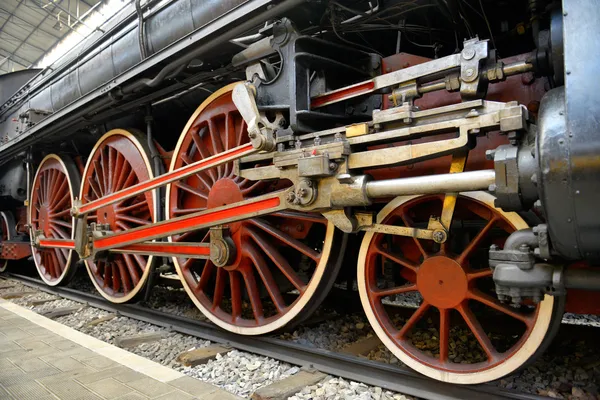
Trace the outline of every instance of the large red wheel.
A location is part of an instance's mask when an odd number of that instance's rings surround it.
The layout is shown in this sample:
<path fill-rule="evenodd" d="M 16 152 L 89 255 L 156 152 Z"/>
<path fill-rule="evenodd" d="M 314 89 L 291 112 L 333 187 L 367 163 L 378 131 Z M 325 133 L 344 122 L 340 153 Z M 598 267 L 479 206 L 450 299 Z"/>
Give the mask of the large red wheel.
<path fill-rule="evenodd" d="M 32 184 L 29 212 L 29 219 L 32 232 L 40 231 L 46 238 L 65 239 L 74 239 L 74 228 L 75 222 L 70 212 L 76 194 L 80 189 L 80 177 L 76 166 L 69 157 L 49 154 L 41 161 Z M 68 283 L 73 274 L 78 255 L 72 250 L 62 249 L 37 248 L 32 245 L 32 253 L 36 267 L 40 276 L 45 283 L 52 286 Z"/>
<path fill-rule="evenodd" d="M 138 134 L 121 129 L 115 129 L 106 133 L 95 146 L 87 162 L 82 179 L 81 192 L 81 202 L 84 204 L 125 188 L 153 178 L 153 174 L 145 142 Z M 146 285 L 151 268 L 153 257 L 136 254 L 113 254 L 105 258 L 101 258 L 95 261 L 86 260 L 85 264 L 93 283 L 102 296 L 114 303 L 122 303 L 134 299 Z M 156 215 L 155 208 L 156 202 L 154 190 L 104 207 L 88 215 L 88 223 L 108 224 L 113 232 L 127 230 L 155 222 Z"/>
<path fill-rule="evenodd" d="M 440 246 L 431 241 L 367 232 L 362 244 L 358 264 L 358 283 L 362 304 L 373 328 L 384 344 L 404 363 L 427 376 L 446 382 L 469 384 L 491 381 L 513 372 L 537 355 L 546 346 L 560 321 L 562 313 L 558 300 L 548 295 L 538 305 L 531 303 L 516 309 L 498 301 L 494 293 L 494 286 L 487 260 L 487 250 L 491 244 L 502 245 L 510 232 L 528 227 L 519 214 L 494 209 L 492 196 L 482 191 L 459 195 L 449 241 Z M 411 196 L 397 198 L 386 206 L 378 215 L 378 223 L 418 227 L 426 226 L 431 215 L 441 215 L 443 196 Z M 403 320 L 393 311 L 394 300 L 399 300 L 409 292 L 420 303 L 411 316 Z"/>
<path fill-rule="evenodd" d="M 343 253 L 343 236 L 319 214 L 292 212 L 282 212 L 274 215 L 246 220 L 228 226 L 237 254 L 234 260 L 224 267 L 218 267 L 210 261 L 174 258 L 176 269 L 188 294 L 203 313 L 216 324 L 232 332 L 250 335 L 270 332 L 292 322 L 300 321 L 316 308 L 331 286 L 339 268 L 338 255 Z M 248 142 L 247 128 L 231 99 L 232 84 L 213 94 L 200 106 L 186 125 L 175 150 L 170 168 L 173 170 Z M 167 186 L 166 216 L 171 218 L 229 204 L 287 186 L 286 182 L 249 181 L 235 175 L 234 164 L 230 163 L 203 172 Z M 188 233 L 170 239 L 176 241 L 209 241 L 207 229 Z"/>
<path fill-rule="evenodd" d="M 14 231 L 13 227 L 15 226 L 14 219 L 11 213 L 7 211 L 2 211 L 4 212 L 0 212 L 0 235 L 1 241 L 11 240 L 14 235 Z M 7 268 L 9 264 L 9 260 L 0 259 L 0 272 L 4 272 Z"/>

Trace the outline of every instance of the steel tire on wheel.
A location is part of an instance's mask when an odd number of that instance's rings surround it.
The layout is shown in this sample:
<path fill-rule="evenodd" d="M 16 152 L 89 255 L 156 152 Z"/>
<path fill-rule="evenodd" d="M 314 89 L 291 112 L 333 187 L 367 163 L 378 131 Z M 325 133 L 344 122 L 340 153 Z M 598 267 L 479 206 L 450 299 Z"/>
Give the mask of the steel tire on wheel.
<path fill-rule="evenodd" d="M 487 251 L 477 253 L 477 249 L 488 249 L 490 240 L 500 246 L 511 231 L 527 228 L 526 222 L 517 214 L 494 208 L 494 197 L 484 192 L 462 193 L 458 198 L 454 219 L 459 221 L 450 231 L 457 239 L 440 246 L 430 241 L 367 232 L 363 240 L 358 261 L 358 286 L 363 307 L 371 325 L 386 347 L 401 361 L 422 374 L 441 381 L 462 384 L 473 384 L 491 381 L 512 373 L 530 361 L 544 349 L 552 338 L 561 319 L 564 303 L 548 295 L 536 306 L 532 302 L 516 310 L 499 302 L 493 292 L 493 281 L 487 263 Z M 404 196 L 392 200 L 377 216 L 377 222 L 408 226 L 426 226 L 429 215 L 440 215 L 443 196 Z M 415 312 L 403 323 L 393 314 L 389 302 L 384 305 L 383 299 L 397 298 L 411 292 L 419 294 L 422 300 Z M 480 352 L 474 363 L 454 362 L 459 344 L 458 335 L 472 337 L 468 345 Z M 490 328 L 499 325 L 522 332 L 506 344 L 490 334 Z M 471 229 L 478 229 L 478 224 L 484 226 L 465 241 L 459 234 Z M 427 331 L 427 342 L 423 338 L 422 331 Z M 486 260 L 485 265 L 479 264 L 484 256 Z M 389 287 L 390 276 L 395 282 Z M 452 355 L 452 343 L 457 349 Z M 386 275 L 378 271 L 387 271 Z"/>
<path fill-rule="evenodd" d="M 122 129 L 113 129 L 102 136 L 92 151 L 87 161 L 82 178 L 80 201 L 85 204 L 102 196 L 150 179 L 154 177 L 148 154 L 150 154 L 145 139 L 139 133 Z M 153 260 L 153 256 L 145 256 L 134 254 L 111 254 L 107 258 L 94 261 L 85 260 L 86 267 L 93 283 L 102 296 L 114 303 L 123 303 L 133 300 L 141 293 L 147 283 Z M 101 208 L 88 215 L 88 223 L 109 224 L 111 231 L 121 231 L 156 222 L 156 209 L 157 201 L 155 191 L 149 191 L 142 194 Z"/>
<path fill-rule="evenodd" d="M 318 213 L 282 212 L 277 214 L 229 224 L 237 251 L 236 260 L 224 267 L 216 267 L 211 261 L 174 258 L 174 263 L 186 291 L 203 314 L 217 325 L 231 332 L 248 335 L 265 334 L 287 325 L 300 322 L 316 309 L 333 284 L 341 263 L 346 237 Z M 202 103 L 187 123 L 175 149 L 170 167 L 170 171 L 192 162 L 197 161 L 248 142 L 246 126 L 231 99 L 233 84 L 216 91 Z M 233 162 L 198 174 L 167 186 L 166 199 L 166 219 L 231 203 L 286 187 L 290 183 L 278 182 L 248 181 L 234 175 Z M 208 241 L 207 229 L 172 237 L 171 241 Z"/>
<path fill-rule="evenodd" d="M 70 212 L 76 195 L 80 189 L 80 174 L 70 157 L 53 154 L 49 154 L 40 163 L 32 184 L 30 204 L 28 211 L 28 217 L 32 232 L 40 230 L 46 238 L 63 239 L 74 239 L 74 231 L 75 221 Z M 64 249 L 39 249 L 32 245 L 32 253 L 36 267 L 40 276 L 45 283 L 51 286 L 55 286 L 68 283 L 76 270 L 75 265 L 78 257 L 75 251 Z"/>
<path fill-rule="evenodd" d="M 14 229 L 15 223 L 14 218 L 9 211 L 2 211 L 0 214 L 0 233 L 2 241 L 7 240 L 11 240 L 15 234 Z M 9 264 L 9 260 L 0 259 L 0 273 L 5 271 Z"/>

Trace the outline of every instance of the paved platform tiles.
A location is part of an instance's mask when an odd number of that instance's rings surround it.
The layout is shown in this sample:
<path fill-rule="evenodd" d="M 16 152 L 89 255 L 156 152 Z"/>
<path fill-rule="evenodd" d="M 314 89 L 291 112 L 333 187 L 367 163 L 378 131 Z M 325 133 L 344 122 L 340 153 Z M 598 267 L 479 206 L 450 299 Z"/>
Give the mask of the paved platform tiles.
<path fill-rule="evenodd" d="M 207 400 L 235 400 L 241 398 L 212 385 L 187 376 L 179 372 L 77 331 L 20 306 L 0 299 L 0 399 L 33 400 L 59 399 L 63 400 L 96 399 L 141 400 L 145 399 L 176 400 L 198 399 Z"/>

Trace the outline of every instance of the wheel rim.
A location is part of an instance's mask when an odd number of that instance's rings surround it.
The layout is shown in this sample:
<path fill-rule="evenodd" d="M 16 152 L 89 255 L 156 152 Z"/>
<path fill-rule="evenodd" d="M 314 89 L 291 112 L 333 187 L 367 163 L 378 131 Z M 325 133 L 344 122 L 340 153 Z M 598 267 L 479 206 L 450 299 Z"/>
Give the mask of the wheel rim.
<path fill-rule="evenodd" d="M 74 239 L 74 229 L 75 221 L 70 212 L 74 199 L 74 193 L 78 193 L 80 184 L 79 174 L 73 162 L 69 158 L 51 154 L 43 159 L 36 173 L 32 186 L 29 213 L 29 219 L 32 231 L 41 231 L 46 238 L 65 239 Z M 41 278 L 49 285 L 54 286 L 68 282 L 75 268 L 73 266 L 77 260 L 77 255 L 73 250 L 61 249 L 43 249 L 32 246 L 32 253 L 36 267 Z"/>
<path fill-rule="evenodd" d="M 114 129 L 105 134 L 95 146 L 87 162 L 82 179 L 81 196 L 82 205 L 108 194 L 153 178 L 153 174 L 145 144 L 136 134 L 122 129 Z M 112 254 L 107 258 L 94 261 L 86 260 L 85 264 L 92 281 L 102 296 L 114 303 L 122 303 L 132 300 L 145 286 L 151 267 L 153 257 L 136 254 Z M 108 224 L 113 232 L 126 230 L 150 223 L 156 222 L 155 206 L 156 202 L 154 190 L 101 208 L 88 215 L 88 223 Z"/>
<path fill-rule="evenodd" d="M 302 320 L 313 310 L 332 285 L 338 266 L 329 259 L 332 243 L 340 241 L 340 236 L 322 215 L 293 212 L 282 212 L 270 216 L 229 224 L 232 239 L 237 250 L 235 261 L 224 267 L 217 267 L 211 261 L 174 258 L 175 266 L 186 290 L 194 302 L 207 318 L 227 330 L 248 335 L 271 332 L 291 322 Z M 223 88 L 212 95 L 198 108 L 184 129 L 173 155 L 171 170 L 248 142 L 246 126 L 230 97 L 234 84 Z M 286 183 L 253 182 L 234 176 L 233 162 L 201 173 L 168 186 L 166 197 L 166 216 L 171 218 L 227 204 L 285 187 Z M 209 241 L 207 229 L 169 238 L 174 241 Z"/>
<path fill-rule="evenodd" d="M 0 212 L 0 233 L 2 241 L 11 240 L 11 235 L 9 218 L 5 212 Z M 10 260 L 0 260 L 0 272 L 4 272 L 7 268 Z"/>
<path fill-rule="evenodd" d="M 373 328 L 384 344 L 404 363 L 427 376 L 443 381 L 457 383 L 479 383 L 494 380 L 513 372 L 532 358 L 543 344 L 556 319 L 552 318 L 556 311 L 554 298 L 548 295 L 536 306 L 531 305 L 517 310 L 500 303 L 493 294 L 493 282 L 490 270 L 480 257 L 487 259 L 487 252 L 476 252 L 493 244 L 501 245 L 510 232 L 528 227 L 526 223 L 515 213 L 504 212 L 493 207 L 493 196 L 482 192 L 462 194 L 458 199 L 454 219 L 462 221 L 464 227 L 473 226 L 472 240 L 463 241 L 454 227 L 450 234 L 451 240 L 439 247 L 432 242 L 403 237 L 389 238 L 382 234 L 367 233 L 362 244 L 358 262 L 358 283 L 362 304 Z M 444 196 L 408 196 L 396 198 L 379 213 L 377 222 L 408 226 L 425 226 L 430 215 L 439 215 Z M 407 292 L 422 297 L 419 306 L 402 324 L 383 302 L 395 296 L 405 296 Z M 496 325 L 508 326 L 520 333 L 511 343 L 503 344 L 488 337 L 489 329 Z M 455 338 L 464 334 L 470 341 L 475 363 L 464 363 L 457 351 L 461 345 Z M 431 339 L 421 343 L 423 325 L 433 321 L 435 328 L 427 328 Z M 382 282 L 382 269 L 396 280 L 392 285 Z M 481 315 L 495 318 L 484 323 Z M 506 320 L 508 325 L 497 322 Z"/>

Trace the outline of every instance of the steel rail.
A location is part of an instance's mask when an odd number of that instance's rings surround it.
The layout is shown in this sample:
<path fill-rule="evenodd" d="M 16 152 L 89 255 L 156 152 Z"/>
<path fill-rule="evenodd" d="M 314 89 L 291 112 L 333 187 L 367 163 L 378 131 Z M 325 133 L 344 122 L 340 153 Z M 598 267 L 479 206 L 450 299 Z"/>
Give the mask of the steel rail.
<path fill-rule="evenodd" d="M 31 287 L 113 313 L 166 328 L 180 333 L 228 345 L 237 349 L 269 357 L 296 365 L 307 366 L 325 373 L 421 398 L 447 400 L 459 400 L 477 398 L 484 398 L 488 400 L 504 400 L 508 399 L 531 400 L 542 400 L 546 397 L 500 388 L 491 384 L 466 385 L 454 385 L 433 380 L 408 369 L 369 360 L 359 357 L 316 348 L 311 348 L 288 341 L 265 336 L 244 336 L 225 331 L 210 323 L 190 319 L 146 308 L 136 304 L 119 304 L 111 303 L 98 296 L 69 288 L 45 286 L 39 279 L 8 272 L 9 276 Z"/>

